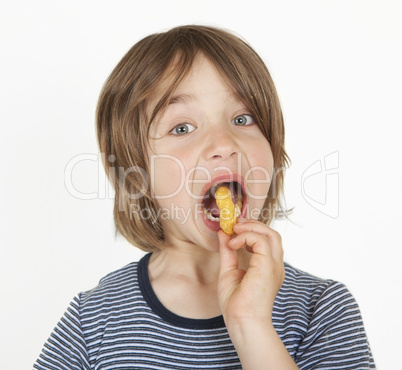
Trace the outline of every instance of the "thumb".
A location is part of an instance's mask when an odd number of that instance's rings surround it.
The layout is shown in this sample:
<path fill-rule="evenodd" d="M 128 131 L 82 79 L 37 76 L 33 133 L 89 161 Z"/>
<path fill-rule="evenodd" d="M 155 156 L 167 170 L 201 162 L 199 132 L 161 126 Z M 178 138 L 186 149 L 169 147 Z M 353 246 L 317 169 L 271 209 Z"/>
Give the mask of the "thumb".
<path fill-rule="evenodd" d="M 221 276 L 227 272 L 238 268 L 238 260 L 237 251 L 230 248 L 228 243 L 231 239 L 231 237 L 223 232 L 224 231 L 220 230 L 218 232 L 219 245 L 220 259 L 220 274 Z"/>

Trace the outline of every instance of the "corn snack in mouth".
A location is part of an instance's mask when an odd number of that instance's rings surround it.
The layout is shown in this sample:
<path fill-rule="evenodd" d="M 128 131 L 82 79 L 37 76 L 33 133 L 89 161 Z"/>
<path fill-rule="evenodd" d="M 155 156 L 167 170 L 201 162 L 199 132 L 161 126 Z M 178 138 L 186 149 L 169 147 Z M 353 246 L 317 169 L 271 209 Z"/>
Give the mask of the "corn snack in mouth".
<path fill-rule="evenodd" d="M 233 227 L 236 222 L 236 213 L 235 206 L 232 200 L 231 191 L 225 186 L 221 186 L 215 193 L 216 203 L 219 209 L 220 213 L 220 227 L 226 234 L 231 236 L 234 235 Z"/>

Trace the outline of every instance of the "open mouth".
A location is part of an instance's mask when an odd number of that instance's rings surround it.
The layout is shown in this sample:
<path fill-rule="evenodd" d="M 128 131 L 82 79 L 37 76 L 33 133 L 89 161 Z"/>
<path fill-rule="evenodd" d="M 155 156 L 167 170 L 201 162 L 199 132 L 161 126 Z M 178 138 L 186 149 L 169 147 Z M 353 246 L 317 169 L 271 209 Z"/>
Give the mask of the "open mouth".
<path fill-rule="evenodd" d="M 209 220 L 216 222 L 219 222 L 220 211 L 217 205 L 215 197 L 215 193 L 218 188 L 222 186 L 226 186 L 230 191 L 232 196 L 232 200 L 235 206 L 235 214 L 236 218 L 240 216 L 242 210 L 243 204 L 243 193 L 242 189 L 241 184 L 235 181 L 229 182 L 222 182 L 214 184 L 205 194 L 204 198 L 201 205 L 206 218 Z"/>

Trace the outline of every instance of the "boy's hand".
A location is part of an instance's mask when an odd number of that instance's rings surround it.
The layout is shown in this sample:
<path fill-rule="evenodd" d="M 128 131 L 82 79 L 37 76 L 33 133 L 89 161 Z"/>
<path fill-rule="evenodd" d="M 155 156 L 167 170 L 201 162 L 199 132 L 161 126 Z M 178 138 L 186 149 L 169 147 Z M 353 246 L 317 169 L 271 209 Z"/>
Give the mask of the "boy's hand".
<path fill-rule="evenodd" d="M 281 237 L 277 232 L 260 222 L 253 220 L 238 220 L 234 227 L 234 231 L 237 235 L 232 238 L 220 230 L 218 233 L 220 245 L 220 270 L 218 284 L 218 299 L 228 332 L 240 358 L 243 370 L 298 369 L 272 324 L 272 311 L 275 298 L 284 280 L 285 275 Z M 252 253 L 247 271 L 239 268 L 238 252 L 244 245 Z"/>
<path fill-rule="evenodd" d="M 234 227 L 234 231 L 237 235 L 232 238 L 220 231 L 218 233 L 220 245 L 220 270 L 218 286 L 218 300 L 227 326 L 234 324 L 268 323 L 272 325 L 272 311 L 275 298 L 284 280 L 285 275 L 281 237 L 279 233 L 259 221 L 239 219 Z M 244 245 L 252 254 L 247 272 L 238 268 L 238 252 Z"/>

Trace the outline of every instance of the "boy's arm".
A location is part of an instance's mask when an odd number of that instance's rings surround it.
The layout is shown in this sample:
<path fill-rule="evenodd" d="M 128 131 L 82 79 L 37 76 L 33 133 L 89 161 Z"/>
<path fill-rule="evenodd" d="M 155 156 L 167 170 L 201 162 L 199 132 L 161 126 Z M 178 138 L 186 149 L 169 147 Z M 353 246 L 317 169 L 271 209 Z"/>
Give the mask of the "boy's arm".
<path fill-rule="evenodd" d="M 275 330 L 272 323 L 272 311 L 275 298 L 283 282 L 285 276 L 281 238 L 277 232 L 260 222 L 251 220 L 241 220 L 233 227 L 237 236 L 231 238 L 219 230 L 221 267 L 218 288 L 218 297 L 227 328 L 232 341 L 238 353 L 243 369 L 257 370 L 282 369 L 298 369 Z M 247 272 L 238 268 L 238 250 L 245 246 L 252 254 Z"/>
<path fill-rule="evenodd" d="M 232 341 L 238 353 L 242 365 L 242 369 L 247 370 L 258 370 L 279 369 L 288 370 L 299 369 L 289 354 L 286 348 L 272 325 L 268 323 L 253 323 L 249 324 L 245 324 L 235 325 L 228 328 Z"/>

